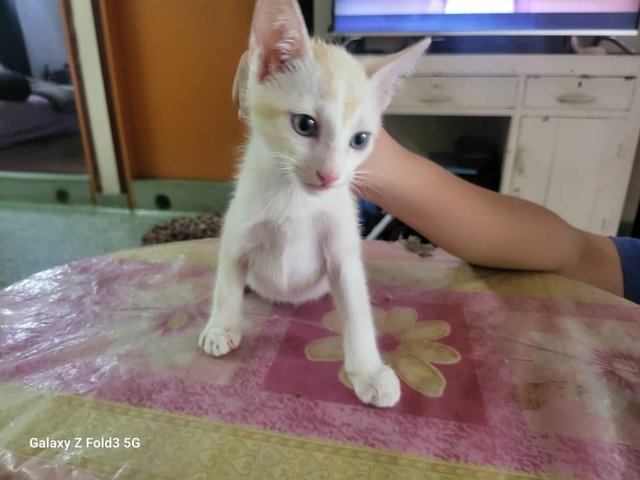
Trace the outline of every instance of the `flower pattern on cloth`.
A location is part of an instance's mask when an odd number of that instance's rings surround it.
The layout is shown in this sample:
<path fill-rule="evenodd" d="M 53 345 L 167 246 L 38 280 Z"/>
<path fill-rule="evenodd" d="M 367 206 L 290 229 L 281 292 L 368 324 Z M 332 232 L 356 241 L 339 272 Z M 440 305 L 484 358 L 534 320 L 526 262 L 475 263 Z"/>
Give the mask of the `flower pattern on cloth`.
<path fill-rule="evenodd" d="M 418 322 L 417 313 L 414 309 L 405 307 L 395 307 L 387 311 L 374 307 L 373 314 L 377 339 L 383 361 L 394 369 L 403 381 L 424 396 L 435 398 L 443 396 L 446 386 L 446 378 L 435 365 L 457 364 L 461 359 L 460 353 L 453 348 L 437 341 L 446 338 L 451 332 L 449 323 L 439 320 Z M 336 310 L 323 317 L 322 322 L 327 329 L 339 335 L 317 339 L 306 346 L 305 353 L 308 360 L 315 361 L 344 361 L 341 332 L 343 328 Z M 353 388 L 343 365 L 339 373 L 340 381 L 349 388 Z"/>
<path fill-rule="evenodd" d="M 612 322 L 602 321 L 592 328 L 578 321 L 566 317 L 565 326 L 569 335 L 562 337 L 542 332 L 531 332 L 528 337 L 531 344 L 539 349 L 534 356 L 534 361 L 539 365 L 546 365 L 559 373 L 558 377 L 568 382 L 570 387 L 565 394 L 586 404 L 590 411 L 606 419 L 617 415 L 632 405 L 640 402 L 640 339 L 634 335 L 634 327 L 624 330 Z"/>
<path fill-rule="evenodd" d="M 204 298 L 193 304 L 187 303 L 160 311 L 153 319 L 154 324 L 153 329 L 162 335 L 168 335 L 180 333 L 194 327 L 201 327 L 202 321 L 207 318 L 211 302 L 209 298 Z"/>
<path fill-rule="evenodd" d="M 157 371 L 184 369 L 198 359 L 197 334 L 208 318 L 211 303 L 212 275 L 210 270 L 199 268 L 178 261 L 168 273 L 157 264 L 130 262 L 129 269 L 102 282 L 99 287 L 104 299 L 103 309 L 112 312 L 112 318 L 117 327 L 110 336 L 112 341 L 110 352 L 117 356 L 121 365 L 139 369 L 144 368 Z M 168 351 L 174 352 L 172 356 L 166 355 Z"/>

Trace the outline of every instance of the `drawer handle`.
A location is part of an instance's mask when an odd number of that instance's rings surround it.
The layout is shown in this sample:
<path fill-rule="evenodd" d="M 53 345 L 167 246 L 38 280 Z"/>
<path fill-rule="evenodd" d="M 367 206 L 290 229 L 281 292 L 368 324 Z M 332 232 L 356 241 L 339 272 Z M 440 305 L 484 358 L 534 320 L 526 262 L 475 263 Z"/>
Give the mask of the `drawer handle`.
<path fill-rule="evenodd" d="M 525 163 L 523 157 L 523 150 L 525 150 L 521 147 L 517 149 L 515 157 L 515 169 L 517 174 L 521 175 L 525 175 L 526 172 L 525 167 Z"/>
<path fill-rule="evenodd" d="M 581 93 L 569 93 L 565 94 L 557 96 L 557 101 L 564 104 L 591 104 L 596 101 L 596 97 L 587 94 Z"/>
<path fill-rule="evenodd" d="M 428 97 L 420 99 L 420 102 L 424 103 L 433 104 L 438 104 L 450 102 L 453 100 L 452 97 L 448 96 L 435 96 L 433 97 Z"/>

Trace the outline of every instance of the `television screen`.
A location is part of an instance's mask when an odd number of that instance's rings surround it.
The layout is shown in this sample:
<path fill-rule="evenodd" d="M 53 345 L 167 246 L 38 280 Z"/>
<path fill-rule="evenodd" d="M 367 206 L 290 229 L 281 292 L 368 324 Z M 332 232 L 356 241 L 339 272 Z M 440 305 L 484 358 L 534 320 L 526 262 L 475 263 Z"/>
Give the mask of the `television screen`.
<path fill-rule="evenodd" d="M 334 32 L 348 34 L 393 35 L 422 34 L 521 34 L 544 35 L 591 34 L 637 34 L 640 6 L 640 0 L 334 0 Z"/>

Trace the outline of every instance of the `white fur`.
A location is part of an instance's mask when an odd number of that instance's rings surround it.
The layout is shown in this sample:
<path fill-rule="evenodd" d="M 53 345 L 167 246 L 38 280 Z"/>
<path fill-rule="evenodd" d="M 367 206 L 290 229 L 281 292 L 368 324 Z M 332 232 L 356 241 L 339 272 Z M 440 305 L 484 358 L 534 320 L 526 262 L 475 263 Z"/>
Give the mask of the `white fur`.
<path fill-rule="evenodd" d="M 361 251 L 356 204 L 349 188 L 355 170 L 370 151 L 373 139 L 365 150 L 355 150 L 348 145 L 356 132 L 371 132 L 373 137 L 380 129 L 381 102 L 396 77 L 406 69 L 405 58 L 394 75 L 389 75 L 389 64 L 384 64 L 385 80 L 377 79 L 340 48 L 310 41 L 295 3 L 290 0 L 261 0 L 256 8 L 251 47 L 246 89 L 241 97 L 246 99 L 250 135 L 239 173 L 235 193 L 227 213 L 221 240 L 218 271 L 211 317 L 198 341 L 206 353 L 215 356 L 223 355 L 239 346 L 243 294 L 246 283 L 262 297 L 275 301 L 298 304 L 318 298 L 330 292 L 343 323 L 345 367 L 357 395 L 363 402 L 382 407 L 393 406 L 400 399 L 400 384 L 392 369 L 384 365 L 377 348 Z M 291 126 L 291 114 L 309 114 L 319 122 L 319 134 L 314 138 L 299 136 Z M 318 185 L 317 171 L 327 168 L 340 173 L 340 179 L 328 189 L 317 190 L 304 185 Z M 279 50 L 283 63 L 278 71 L 263 62 L 273 61 L 274 53 L 267 48 Z M 269 25 L 278 26 L 283 38 L 265 35 Z M 260 36 L 270 38 L 271 46 L 260 42 Z M 272 72 L 261 81 L 261 72 Z M 305 42 L 301 45 L 290 45 L 290 42 Z"/>

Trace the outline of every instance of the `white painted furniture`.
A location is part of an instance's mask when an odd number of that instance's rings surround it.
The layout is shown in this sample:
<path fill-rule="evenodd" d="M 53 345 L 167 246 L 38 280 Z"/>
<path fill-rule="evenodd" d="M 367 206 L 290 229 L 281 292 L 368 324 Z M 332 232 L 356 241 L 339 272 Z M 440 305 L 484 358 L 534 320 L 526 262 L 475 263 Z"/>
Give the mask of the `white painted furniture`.
<path fill-rule="evenodd" d="M 509 117 L 510 125 L 502 168 L 500 192 L 540 203 L 555 212 L 575 226 L 595 233 L 615 235 L 619 226 L 640 131 L 640 57 L 626 56 L 532 55 L 426 55 L 421 61 L 417 69 L 398 92 L 387 113 L 404 115 Z"/>

